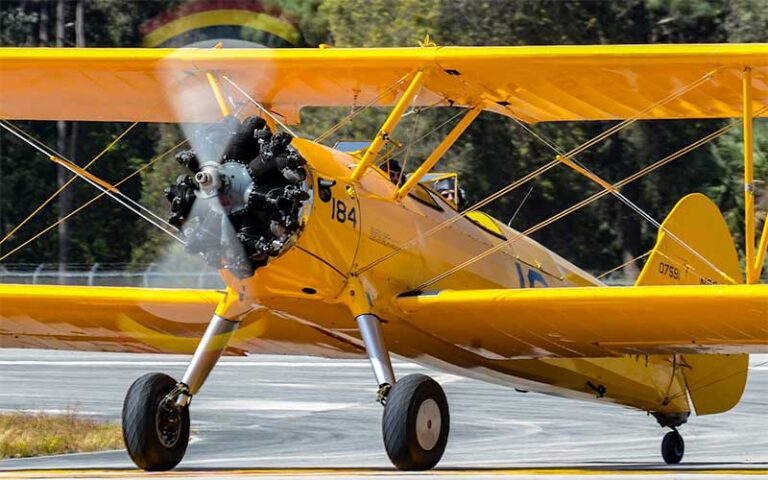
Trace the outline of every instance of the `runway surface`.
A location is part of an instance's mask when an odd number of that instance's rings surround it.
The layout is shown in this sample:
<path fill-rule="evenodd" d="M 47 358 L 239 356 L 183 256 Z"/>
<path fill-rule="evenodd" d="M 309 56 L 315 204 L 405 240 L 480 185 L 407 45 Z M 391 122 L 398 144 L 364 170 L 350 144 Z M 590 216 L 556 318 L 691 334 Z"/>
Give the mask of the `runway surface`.
<path fill-rule="evenodd" d="M 624 478 L 632 474 L 644 474 L 642 478 L 734 478 L 768 474 L 768 355 L 752 358 L 748 385 L 741 404 L 726 414 L 692 418 L 681 430 L 687 443 L 684 464 L 672 468 L 663 464 L 658 447 L 665 431 L 644 413 L 615 406 L 569 400 L 512 390 L 423 369 L 410 363 L 395 362 L 397 375 L 427 372 L 443 385 L 451 406 L 451 436 L 439 470 L 422 475 L 525 478 L 543 474 L 550 478 Z M 193 440 L 179 470 L 166 475 L 199 478 L 226 478 L 244 476 L 304 477 L 341 476 L 348 478 L 395 475 L 383 449 L 380 430 L 381 407 L 375 402 L 372 375 L 368 361 L 325 360 L 299 357 L 259 356 L 222 359 L 192 405 Z M 0 349 L 0 410 L 63 411 L 75 407 L 82 415 L 104 420 L 119 421 L 124 393 L 136 377 L 149 371 L 164 371 L 179 379 L 189 358 L 182 356 L 135 355 Z M 0 478 L 93 478 L 133 476 L 138 474 L 124 450 L 0 461 Z"/>

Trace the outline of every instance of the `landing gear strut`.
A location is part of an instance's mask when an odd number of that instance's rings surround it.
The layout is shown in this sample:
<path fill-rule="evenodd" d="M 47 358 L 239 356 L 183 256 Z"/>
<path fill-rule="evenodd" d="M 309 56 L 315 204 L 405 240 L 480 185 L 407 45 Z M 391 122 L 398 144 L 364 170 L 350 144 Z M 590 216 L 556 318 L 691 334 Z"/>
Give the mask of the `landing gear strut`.
<path fill-rule="evenodd" d="M 225 349 L 231 336 L 239 325 L 239 321 L 231 321 L 218 315 L 214 315 L 181 381 L 177 382 L 167 375 L 160 373 L 151 373 L 138 378 L 130 387 L 125 398 L 122 415 L 123 438 L 129 455 L 138 467 L 148 471 L 165 471 L 174 468 L 183 458 L 188 444 L 190 431 L 190 420 L 189 405 L 193 396 L 197 393 Z"/>
<path fill-rule="evenodd" d="M 356 317 L 379 388 L 378 399 L 384 406 L 382 421 L 382 432 L 386 451 L 393 464 L 400 470 L 426 470 L 435 466 L 441 458 L 447 444 L 450 420 L 447 399 L 440 385 L 428 376 L 420 374 L 409 375 L 396 382 L 388 351 L 384 343 L 380 321 L 376 316 L 368 314 Z"/>
<path fill-rule="evenodd" d="M 667 433 L 662 440 L 661 449 L 663 459 L 668 464 L 679 464 L 684 455 L 684 441 L 681 435 L 675 427 L 673 430 Z"/>

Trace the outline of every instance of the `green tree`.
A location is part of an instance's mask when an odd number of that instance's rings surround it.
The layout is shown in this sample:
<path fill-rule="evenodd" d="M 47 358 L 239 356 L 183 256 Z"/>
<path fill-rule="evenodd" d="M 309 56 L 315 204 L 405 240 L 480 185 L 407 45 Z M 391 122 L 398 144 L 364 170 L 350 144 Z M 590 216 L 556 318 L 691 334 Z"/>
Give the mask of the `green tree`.
<path fill-rule="evenodd" d="M 417 46 L 428 33 L 439 45 L 527 45 L 704 42 L 768 42 L 768 14 L 763 0 L 629 0 L 618 2 L 579 0 L 372 0 L 268 0 L 301 28 L 306 46 L 327 43 L 339 47 Z M 484 112 L 435 169 L 457 171 L 475 202 L 552 159 L 555 153 L 528 130 L 567 151 L 613 126 L 615 122 L 523 124 Z M 709 193 L 725 212 L 739 247 L 743 249 L 741 131 L 737 128 L 707 146 L 624 188 L 623 193 L 660 221 L 680 197 L 695 190 Z M 534 234 L 535 238 L 578 264 L 594 270 L 606 270 L 649 249 L 657 231 L 615 198 L 606 198 Z M 168 250 L 166 238 L 107 198 L 77 214 L 70 222 L 74 261 L 152 262 Z M 669 154 L 725 124 L 721 121 L 638 122 L 577 156 L 579 160 L 604 178 L 616 181 Z M 3 236 L 53 191 L 55 166 L 0 132 L 0 232 Z M 519 210 L 512 225 L 521 231 L 597 191 L 597 186 L 564 166 L 558 166 L 527 185 L 490 204 L 488 211 L 506 222 Z M 141 41 L 138 26 L 147 19 L 180 2 L 90 0 L 85 3 L 86 43 L 90 46 L 138 46 Z M 141 125 L 93 167 L 95 173 L 115 182 L 184 138 L 175 126 Z M 0 1 L 0 45 L 38 45 L 52 42 L 55 0 L 35 1 Z M 395 139 L 405 147 L 395 154 L 412 166 L 425 157 L 451 125 L 440 125 L 462 112 L 436 108 L 410 112 L 395 133 Z M 162 216 L 168 213 L 162 190 L 182 170 L 168 157 L 122 188 Z M 80 127 L 75 156 L 81 164 L 94 156 L 128 125 L 84 123 Z M 330 146 L 340 139 L 372 139 L 387 110 L 371 108 L 361 113 L 324 141 Z M 304 109 L 298 132 L 313 139 L 350 114 L 350 107 L 329 109 Z M 755 121 L 758 208 L 763 216 L 766 202 L 766 121 Z M 55 261 L 56 234 L 52 231 L 6 261 Z M 0 247 L 4 253 L 55 220 L 55 210 L 49 207 Z M 17 122 L 20 126 L 50 145 L 55 139 L 55 126 L 45 122 Z M 79 181 L 72 191 L 74 207 L 97 194 Z M 65 13 L 72 17 L 76 2 L 67 0 Z M 74 45 L 74 31 L 67 30 L 65 45 Z M 410 139 L 426 138 L 410 146 Z M 532 186 L 527 202 L 520 205 Z"/>

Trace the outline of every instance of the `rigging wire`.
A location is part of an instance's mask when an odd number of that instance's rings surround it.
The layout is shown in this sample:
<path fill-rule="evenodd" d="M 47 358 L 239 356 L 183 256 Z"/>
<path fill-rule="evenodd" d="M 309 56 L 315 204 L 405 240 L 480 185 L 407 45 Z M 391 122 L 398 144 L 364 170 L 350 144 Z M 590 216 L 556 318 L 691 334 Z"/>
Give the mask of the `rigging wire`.
<path fill-rule="evenodd" d="M 603 278 L 618 270 L 623 268 L 637 261 L 650 255 L 653 251 L 653 249 L 650 250 L 631 259 L 601 274 L 596 277 L 598 280 Z"/>
<path fill-rule="evenodd" d="M 502 107 L 509 112 L 509 118 L 540 141 L 562 156 L 573 159 L 575 155 L 631 125 L 640 119 L 647 113 L 654 109 L 664 105 L 704 83 L 710 80 L 723 69 L 719 67 L 708 72 L 701 77 L 687 85 L 677 90 L 596 136 L 566 153 L 560 153 L 560 149 L 551 141 L 533 130 L 518 119 L 514 111 L 508 106 Z M 561 163 L 561 162 L 556 158 L 546 164 L 504 187 L 468 208 L 436 225 L 359 269 L 357 273 L 362 273 L 391 258 L 412 245 L 438 232 L 454 223 L 471 212 L 479 209 L 548 171 Z"/>
<path fill-rule="evenodd" d="M 667 229 L 659 222 L 634 202 L 616 189 L 609 192 L 634 211 L 655 228 L 664 232 L 674 241 L 705 263 L 722 277 L 731 283 L 738 283 L 716 266 L 705 257 Z M 580 162 L 566 154 L 553 142 L 538 134 L 514 117 L 512 118 L 516 122 L 557 154 L 571 161 L 586 172 L 586 176 L 592 180 L 599 177 Z M 718 67 L 678 91 L 674 92 L 663 99 L 661 103 L 665 103 L 684 94 L 703 83 L 712 79 L 722 69 Z M 657 105 L 652 105 L 623 121 L 597 137 L 607 138 L 606 132 L 616 132 L 636 122 L 642 116 Z M 590 141 L 580 146 L 575 150 L 583 151 L 596 142 Z"/>
<path fill-rule="evenodd" d="M 103 183 L 108 187 L 115 188 L 106 182 L 93 175 L 88 175 L 77 171 L 80 170 L 85 171 L 85 168 L 80 168 L 41 141 L 36 138 L 27 132 L 5 120 L 0 119 L 0 127 L 4 127 L 7 130 L 12 129 L 12 133 L 23 141 L 48 157 L 48 159 L 66 168 L 76 176 L 72 178 L 80 178 L 85 180 L 92 185 L 94 181 Z M 152 217 L 165 226 L 173 231 L 177 229 L 173 226 L 153 212 L 134 200 L 115 189 L 115 193 L 119 194 L 121 198 Z M 113 145 L 120 139 L 117 139 L 111 144 Z M 99 185 L 93 185 L 98 189 Z"/>
<path fill-rule="evenodd" d="M 411 148 L 414 143 L 414 138 L 419 122 L 421 118 L 420 111 L 416 109 L 416 114 L 413 120 L 408 140 L 404 150 L 403 161 L 402 167 L 400 172 L 398 176 L 396 185 L 400 186 L 402 179 L 403 181 L 406 169 L 410 154 Z M 394 157 L 389 157 L 387 161 L 391 160 Z"/>
<path fill-rule="evenodd" d="M 682 391 L 672 396 L 667 398 L 668 402 L 684 396 L 691 392 L 697 391 L 741 374 L 749 371 L 749 364 L 746 369 L 741 369 L 728 375 L 716 379 L 705 383 L 696 385 L 692 388 L 683 389 Z M 768 361 L 765 361 L 758 364 L 752 366 L 751 368 L 758 368 L 763 366 L 768 365 Z"/>
<path fill-rule="evenodd" d="M 507 225 L 511 227 L 512 223 L 528 199 L 530 195 L 534 189 L 534 186 L 531 186 L 526 193 L 524 197 L 518 206 L 508 222 Z"/>
<path fill-rule="evenodd" d="M 461 116 L 465 113 L 463 110 L 459 110 L 458 112 L 424 134 L 412 141 L 413 145 L 414 144 L 418 143 L 430 136 L 457 118 Z M 389 158 L 397 159 L 404 155 L 405 151 L 405 148 L 401 146 L 396 149 L 390 154 Z"/>
<path fill-rule="evenodd" d="M 33 137 L 17 127 L 14 129 L 9 127 L 9 123 L 4 120 L 0 120 L 0 127 L 4 128 L 15 136 L 29 145 L 39 152 L 47 156 L 51 160 L 69 170 L 70 172 L 79 177 L 149 223 L 183 244 L 186 243 L 174 232 L 178 230 L 153 212 L 124 194 L 112 186 L 105 182 L 101 181 L 96 177 L 85 173 L 65 158 L 51 153 L 51 149 L 39 145 L 40 142 Z"/>
<path fill-rule="evenodd" d="M 286 125 L 281 121 L 270 110 L 266 108 L 260 103 L 254 99 L 237 84 L 226 75 L 222 75 L 222 78 L 235 88 L 239 92 L 247 99 L 294 137 L 298 137 L 299 136 Z"/>
<path fill-rule="evenodd" d="M 0 246 L 10 238 L 22 227 L 34 217 L 49 204 L 70 185 L 74 182 L 77 176 L 72 176 L 34 210 L 28 215 L 0 240 Z M 123 138 L 139 124 L 139 122 L 134 122 L 120 134 L 98 154 L 94 157 L 82 168 L 86 170 L 90 167 L 109 151 Z M 20 130 L 9 122 L 5 122 L 15 129 Z"/>
<path fill-rule="evenodd" d="M 737 282 L 697 251 L 676 235 L 670 231 L 654 218 L 616 189 L 612 188 L 608 188 L 609 192 L 638 214 L 658 230 L 664 233 L 679 245 L 688 251 L 708 266 L 724 279 L 732 284 L 736 284 Z M 585 176 L 594 182 L 601 186 L 609 184 L 577 161 L 573 161 L 579 168 L 585 172 Z"/>
<path fill-rule="evenodd" d="M 101 191 L 99 194 L 47 227 L 37 233 L 10 251 L 0 256 L 0 263 L 12 255 L 31 243 L 35 240 L 56 227 L 76 214 L 89 206 L 107 194 Z M 142 166 L 133 172 L 129 174 L 114 184 L 116 188 L 150 167 L 159 161 L 165 158 L 172 153 L 189 142 L 186 138 L 164 152 L 158 155 Z"/>
<path fill-rule="evenodd" d="M 0 246 L 4 243 L 15 233 L 28 222 L 67 188 L 79 177 L 76 175 L 71 177 L 57 190 L 43 202 L 8 233 L 4 238 L 0 239 Z M 135 121 L 130 125 L 85 165 L 81 170 L 86 171 L 94 164 L 106 154 L 113 149 L 115 145 L 119 142 L 135 128 L 141 122 Z M 12 124 L 10 121 L 4 120 L 7 127 L 11 128 L 19 134 L 27 137 L 30 141 L 34 141 L 40 147 L 44 150 L 55 153 L 58 158 L 63 159 L 64 156 L 30 134 Z M 172 227 L 163 219 L 149 211 L 155 218 Z M 149 111 L 153 110 L 159 105 L 159 101 L 150 107 Z"/>
<path fill-rule="evenodd" d="M 561 155 L 570 157 L 578 154 L 607 138 L 617 132 L 635 123 L 648 113 L 655 109 L 668 103 L 673 100 L 682 96 L 706 82 L 711 80 L 722 71 L 722 67 L 717 67 L 690 83 L 671 93 L 660 100 L 639 111 L 635 114 L 627 118 L 565 154 L 558 149 L 556 144 L 542 135 L 539 134 L 519 119 L 513 110 L 508 106 L 502 107 L 511 114 L 512 120 L 544 144 L 556 151 Z"/>
<path fill-rule="evenodd" d="M 387 96 L 396 88 L 405 82 L 406 79 L 409 78 L 409 74 L 406 74 L 366 104 L 358 108 L 353 108 L 349 113 L 333 126 L 314 139 L 314 142 L 319 143 L 324 141 L 344 126 L 361 113 L 377 103 L 383 98 Z"/>
<path fill-rule="evenodd" d="M 458 265 L 432 278 L 418 286 L 414 290 L 421 290 L 494 253 L 522 238 L 527 236 L 551 224 L 609 194 L 610 190 L 605 188 L 600 191 L 553 216 L 531 227 L 496 245 Z M 689 145 L 665 157 L 612 185 L 613 189 L 618 189 L 659 168 L 720 136 L 741 124 L 742 120 L 738 119 Z M 768 110 L 766 105 L 755 114 L 758 115 Z"/>

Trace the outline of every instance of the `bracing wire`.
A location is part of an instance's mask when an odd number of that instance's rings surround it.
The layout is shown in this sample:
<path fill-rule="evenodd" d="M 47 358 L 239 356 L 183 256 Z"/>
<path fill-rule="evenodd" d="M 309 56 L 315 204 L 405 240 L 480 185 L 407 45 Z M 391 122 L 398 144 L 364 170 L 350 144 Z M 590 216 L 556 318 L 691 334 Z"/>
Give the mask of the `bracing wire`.
<path fill-rule="evenodd" d="M 106 195 L 106 192 L 101 192 L 95 196 L 52 224 L 42 230 L 0 257 L 0 263 L 35 240 L 75 215 Z M 156 156 L 148 162 L 140 167 L 117 182 L 113 185 L 116 187 L 121 185 L 155 164 L 189 142 L 189 140 L 185 139 L 164 152 Z"/>
<path fill-rule="evenodd" d="M 297 137 L 297 134 L 293 131 L 268 109 L 264 107 L 261 103 L 257 101 L 253 98 L 243 89 L 235 82 L 226 75 L 222 75 L 222 78 L 235 88 L 236 90 L 263 112 L 294 137 Z"/>
<path fill-rule="evenodd" d="M 653 217 L 634 202 L 617 190 L 613 190 L 609 192 L 655 228 L 663 231 L 674 241 L 705 263 L 722 277 L 731 283 L 737 283 L 733 279 L 681 239 L 666 229 Z M 516 122 L 557 154 L 565 157 L 571 160 L 593 178 L 597 176 L 577 160 L 571 158 L 572 152 L 564 155 L 561 149 L 553 142 L 538 134 L 514 117 L 512 119 Z M 681 96 L 714 77 L 722 69 L 716 68 L 698 79 L 664 98 L 659 103 L 663 104 Z M 635 122 L 658 105 L 654 104 L 642 110 L 636 114 L 594 138 L 607 138 L 606 132 L 617 132 Z M 581 152 L 595 143 L 591 140 L 578 147 L 576 151 Z"/>
<path fill-rule="evenodd" d="M 58 165 L 64 166 L 68 170 L 108 196 L 127 209 L 181 243 L 186 243 L 175 232 L 177 229 L 168 223 L 153 212 L 124 194 L 115 188 L 109 188 L 96 181 L 96 177 L 92 178 L 84 174 L 76 168 L 67 160 L 63 157 L 54 154 L 33 137 L 17 127 L 12 129 L 7 121 L 0 120 L 0 126 L 50 159 L 56 159 Z"/>
<path fill-rule="evenodd" d="M 448 270 L 430 279 L 418 286 L 415 290 L 422 290 L 468 266 L 510 245 L 516 241 L 529 235 L 602 198 L 610 193 L 610 189 L 604 189 L 562 211 L 555 215 L 500 243 Z M 689 145 L 665 157 L 612 185 L 613 189 L 619 189 L 636 180 L 722 135 L 741 124 L 742 120 L 738 119 Z M 766 105 L 755 114 L 758 115 L 768 110 Z"/>
<path fill-rule="evenodd" d="M 436 126 L 427 132 L 417 138 L 410 143 L 416 144 L 424 140 L 450 123 L 454 120 L 461 116 L 464 112 L 460 109 L 458 112 Z M 400 158 L 401 156 L 405 154 L 405 148 L 399 147 L 390 154 L 389 158 L 396 159 Z M 426 110 L 421 110 L 420 113 L 424 111 Z"/>
<path fill-rule="evenodd" d="M 531 186 L 526 193 L 524 197 L 514 212 L 507 224 L 510 228 L 512 224 L 515 219 L 528 199 L 534 189 L 534 186 Z"/>
<path fill-rule="evenodd" d="M 652 110 L 666 104 L 708 81 L 721 71 L 720 67 L 708 72 L 696 80 L 684 86 L 638 112 L 634 115 L 617 124 L 566 153 L 562 153 L 560 149 L 550 140 L 536 132 L 518 119 L 514 111 L 509 106 L 503 107 L 510 113 L 509 117 L 522 128 L 558 154 L 571 159 L 577 154 L 631 125 Z M 461 212 L 449 218 L 415 237 L 361 268 L 357 273 L 362 273 L 391 258 L 416 243 L 432 235 L 454 223 L 471 212 L 479 209 L 543 174 L 561 163 L 557 158 L 521 178 L 511 183 Z"/>
<path fill-rule="evenodd" d="M 410 75 L 406 74 L 363 106 L 354 109 L 348 114 L 331 127 L 314 139 L 314 142 L 319 143 L 324 141 L 343 127 L 360 114 L 376 104 L 383 98 L 387 96 L 399 86 L 402 85 L 409 76 Z"/>
<path fill-rule="evenodd" d="M 28 215 L 0 240 L 0 246 L 4 243 L 16 233 L 21 228 L 33 218 L 49 204 L 55 199 L 79 177 L 72 176 L 34 210 Z M 102 151 L 90 160 L 83 168 L 84 171 L 89 168 L 109 151 L 123 138 L 138 125 L 139 122 L 134 122 L 105 147 Z M 17 128 L 8 122 L 8 125 L 17 130 Z"/>
<path fill-rule="evenodd" d="M 648 256 L 654 251 L 650 250 L 633 258 L 609 270 L 604 272 L 596 277 L 598 280 L 603 278 L 615 272 Z"/>
<path fill-rule="evenodd" d="M 22 227 L 27 223 L 75 181 L 79 176 L 76 175 L 71 177 L 44 201 L 38 207 L 11 230 L 4 238 L 0 239 L 0 246 L 10 238 Z M 94 164 L 106 154 L 113 149 L 115 145 L 128 135 L 140 122 L 136 120 L 118 135 L 104 148 L 85 165 L 81 170 L 86 171 Z M 63 160 L 64 156 L 28 133 L 17 127 L 10 122 L 5 120 L 6 127 L 10 128 L 16 131 L 18 135 L 24 136 L 29 140 L 37 144 L 41 149 L 54 153 L 59 158 Z M 151 215 L 162 223 L 173 229 L 173 227 L 151 211 L 147 210 Z M 150 111 L 157 107 L 156 103 L 149 108 Z M 139 207 L 144 208 L 136 202 L 135 202 Z"/>
<path fill-rule="evenodd" d="M 421 116 L 418 110 L 413 120 L 407 144 L 404 149 L 403 162 L 402 167 L 397 179 L 397 185 L 400 185 L 404 177 L 408 162 L 410 154 L 411 148 L 414 143 L 414 137 L 418 127 Z"/>
<path fill-rule="evenodd" d="M 680 398 L 690 393 L 690 392 L 697 391 L 728 379 L 746 372 L 748 371 L 750 367 L 748 365 L 746 369 L 740 369 L 732 373 L 716 379 L 703 383 L 684 389 L 680 392 L 668 398 L 669 401 L 676 400 L 674 399 Z M 751 368 L 757 368 L 768 365 L 768 361 L 765 361 L 752 366 Z"/>

